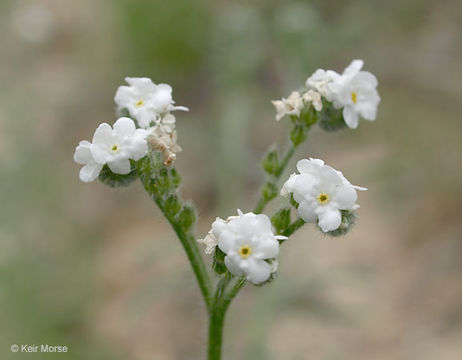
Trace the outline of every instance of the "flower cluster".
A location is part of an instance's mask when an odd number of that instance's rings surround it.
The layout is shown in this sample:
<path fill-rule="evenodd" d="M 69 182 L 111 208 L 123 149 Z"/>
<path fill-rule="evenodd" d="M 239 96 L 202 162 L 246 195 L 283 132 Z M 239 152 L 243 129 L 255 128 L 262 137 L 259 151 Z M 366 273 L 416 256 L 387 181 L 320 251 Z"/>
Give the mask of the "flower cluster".
<path fill-rule="evenodd" d="M 176 153 L 181 152 L 181 147 L 176 143 L 177 135 L 175 127 L 176 119 L 172 112 L 176 110 L 188 111 L 188 108 L 181 106 L 175 106 L 172 96 L 172 89 L 170 85 L 164 84 L 154 84 L 151 79 L 145 77 L 141 78 L 127 77 L 125 79 L 129 86 L 120 86 L 117 91 L 114 100 L 117 106 L 119 112 L 127 111 L 131 117 L 135 119 L 140 127 L 147 130 L 147 139 L 152 147 L 162 152 L 164 156 L 164 163 L 167 165 L 172 163 L 176 158 Z"/>
<path fill-rule="evenodd" d="M 293 91 L 288 98 L 283 98 L 280 100 L 273 100 L 272 102 L 275 107 L 277 112 L 276 116 L 276 120 L 278 121 L 287 115 L 291 116 L 299 117 L 301 112 L 305 106 L 313 106 L 316 111 L 322 110 L 321 94 L 313 90 L 309 90 L 302 94 L 297 91 Z"/>
<path fill-rule="evenodd" d="M 355 210 L 360 206 L 356 204 L 357 194 L 356 190 L 368 190 L 365 188 L 353 185 L 346 179 L 342 173 L 325 164 L 321 159 L 301 159 L 297 164 L 297 169 L 301 174 L 292 174 L 289 179 L 285 182 L 281 190 L 281 195 L 286 196 L 292 193 L 294 199 L 298 204 L 298 215 L 306 222 L 313 223 L 317 223 L 323 232 L 329 232 L 337 230 L 340 226 L 342 222 L 342 215 L 341 210 Z"/>
<path fill-rule="evenodd" d="M 276 235 L 273 232 L 270 220 L 266 215 L 261 214 L 257 215 L 251 212 L 244 214 L 238 210 L 238 216 L 231 216 L 226 220 L 218 218 L 215 220 L 209 233 L 205 238 L 198 241 L 207 245 L 206 253 L 212 253 L 216 246 L 226 255 L 224 259 L 225 265 L 232 274 L 236 276 L 245 276 L 247 280 L 255 284 L 260 284 L 268 280 L 272 274 L 277 270 L 277 262 L 275 259 L 279 252 L 279 240 L 283 240 L 288 239 L 284 236 Z"/>
<path fill-rule="evenodd" d="M 290 96 L 286 99 L 273 101 L 277 111 L 276 119 L 279 120 L 286 115 L 299 117 L 302 110 L 307 104 L 312 104 L 316 111 L 321 111 L 323 107 L 323 103 L 321 97 L 336 109 L 341 109 L 344 123 L 350 128 L 354 129 L 358 126 L 360 117 L 364 119 L 372 121 L 376 119 L 377 109 L 380 102 L 380 97 L 377 90 L 378 83 L 376 77 L 369 72 L 361 70 L 364 64 L 363 60 L 353 60 L 349 66 L 340 74 L 332 70 L 328 70 L 318 69 L 307 79 L 305 85 L 306 89 L 303 95 L 296 91 L 292 92 Z"/>
<path fill-rule="evenodd" d="M 114 99 L 117 105 L 119 113 L 127 112 L 133 118 L 121 117 L 114 123 L 113 127 L 106 123 L 99 125 L 94 134 L 92 142 L 82 140 L 76 148 L 74 155 L 74 161 L 82 165 L 79 176 L 82 181 L 90 182 L 96 179 L 106 164 L 113 174 L 126 175 L 132 171 L 130 160 L 139 160 L 148 153 L 148 143 L 151 148 L 162 152 L 165 165 L 170 165 L 176 158 L 176 154 L 182 149 L 177 143 L 177 135 L 175 127 L 176 120 L 171 111 L 178 110 L 189 110 L 185 107 L 175 106 L 172 97 L 172 88 L 166 84 L 154 84 L 151 79 L 127 77 L 126 81 L 131 86 L 119 86 Z"/>

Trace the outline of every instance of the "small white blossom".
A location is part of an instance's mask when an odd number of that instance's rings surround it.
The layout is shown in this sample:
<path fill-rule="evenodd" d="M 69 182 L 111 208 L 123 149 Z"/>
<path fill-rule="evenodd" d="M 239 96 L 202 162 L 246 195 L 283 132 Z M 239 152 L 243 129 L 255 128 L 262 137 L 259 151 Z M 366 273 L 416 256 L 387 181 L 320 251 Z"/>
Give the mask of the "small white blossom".
<path fill-rule="evenodd" d="M 368 71 L 361 71 L 363 65 L 363 60 L 353 60 L 349 66 L 344 71 L 342 75 L 337 78 L 327 86 L 332 93 L 333 103 L 336 108 L 343 108 L 343 116 L 346 124 L 353 129 L 357 127 L 359 122 L 359 116 L 367 120 L 373 121 L 376 119 L 377 109 L 381 99 L 378 93 L 377 88 L 378 82 L 376 77 Z"/>
<path fill-rule="evenodd" d="M 316 91 L 312 90 L 308 90 L 308 91 L 304 93 L 302 97 L 305 102 L 305 103 L 309 103 L 313 106 L 316 111 L 321 111 L 322 109 L 322 102 L 320 93 Z"/>
<path fill-rule="evenodd" d="M 188 108 L 181 106 L 174 106 L 174 102 L 172 96 L 172 89 L 170 85 L 166 84 L 154 84 L 150 78 L 142 77 L 143 78 L 128 77 L 124 79 L 130 86 L 120 86 L 117 91 L 114 99 L 119 109 L 128 109 L 129 113 L 137 120 L 140 127 L 145 128 L 149 127 L 151 123 L 157 120 L 163 115 L 171 111 L 178 110 L 188 111 Z"/>
<path fill-rule="evenodd" d="M 275 107 L 277 112 L 276 117 L 277 122 L 286 115 L 294 115 L 298 117 L 300 113 L 304 106 L 303 100 L 299 92 L 293 91 L 288 98 L 283 98 L 280 100 L 273 100 L 272 103 Z"/>
<path fill-rule="evenodd" d="M 107 164 L 111 171 L 118 174 L 127 174 L 131 172 L 131 167 L 129 159 L 138 160 L 146 155 L 148 150 L 146 139 L 146 131 L 141 129 L 136 129 L 134 122 L 129 118 L 119 118 L 112 127 L 106 123 L 99 125 L 94 134 L 92 143 L 85 141 L 81 141 L 77 147 L 74 154 L 74 160 L 80 164 L 85 165 L 80 172 L 80 179 L 85 182 L 90 182 L 96 179 L 104 164 Z"/>
<path fill-rule="evenodd" d="M 302 159 L 297 164 L 297 168 L 300 174 L 292 174 L 283 186 L 281 190 L 281 195 L 286 196 L 290 193 L 292 193 L 296 202 L 299 203 L 298 212 L 300 217 L 307 222 L 313 223 L 317 222 L 322 231 L 326 232 L 336 230 L 341 224 L 342 219 L 340 210 L 355 210 L 359 206 L 356 204 L 357 196 L 356 190 L 367 190 L 364 188 L 352 185 L 340 172 L 327 165 L 320 159 Z"/>
<path fill-rule="evenodd" d="M 331 101 L 333 100 L 333 94 L 330 89 L 329 85 L 340 77 L 338 73 L 332 70 L 317 69 L 311 76 L 307 79 L 305 84 L 308 89 L 316 90 L 318 92 L 328 100 Z"/>
<path fill-rule="evenodd" d="M 251 212 L 244 214 L 238 210 L 238 216 L 229 217 L 226 221 L 219 218 L 212 224 L 212 229 L 207 236 L 202 242 L 206 243 L 206 238 L 211 247 L 215 241 L 218 246 L 226 255 L 224 261 L 226 266 L 231 273 L 236 276 L 245 276 L 247 280 L 255 284 L 259 284 L 269 279 L 271 273 L 277 270 L 277 263 L 274 259 L 278 255 L 279 249 L 279 239 L 287 239 L 286 237 L 274 235 L 269 218 L 265 215 L 261 214 L 257 215 Z"/>

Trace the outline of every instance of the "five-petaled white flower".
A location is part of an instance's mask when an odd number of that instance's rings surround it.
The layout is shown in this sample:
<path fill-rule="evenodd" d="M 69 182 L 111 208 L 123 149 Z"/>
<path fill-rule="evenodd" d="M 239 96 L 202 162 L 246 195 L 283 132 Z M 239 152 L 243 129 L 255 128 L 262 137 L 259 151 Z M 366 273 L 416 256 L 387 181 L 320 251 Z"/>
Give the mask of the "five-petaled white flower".
<path fill-rule="evenodd" d="M 183 110 L 187 112 L 188 108 L 181 106 L 174 106 L 174 102 L 172 96 L 172 89 L 170 85 L 166 84 L 154 84 L 150 78 L 143 77 L 139 78 L 133 77 L 126 77 L 125 80 L 130 86 L 120 86 L 117 91 L 114 99 L 119 109 L 128 109 L 130 115 L 136 119 L 140 127 L 145 128 L 149 127 L 151 123 L 157 120 L 165 114 L 171 111 L 178 110 Z"/>
<path fill-rule="evenodd" d="M 357 127 L 359 122 L 359 116 L 367 120 L 373 121 L 376 119 L 377 109 L 380 102 L 380 97 L 377 90 L 378 80 L 372 73 L 365 71 L 361 71 L 363 64 L 363 60 L 353 60 L 349 66 L 344 70 L 343 74 L 335 78 L 335 80 L 327 85 L 330 92 L 331 99 L 336 108 L 343 108 L 343 116 L 346 124 L 353 129 Z"/>
<path fill-rule="evenodd" d="M 277 112 L 276 117 L 277 122 L 286 115 L 291 115 L 300 116 L 300 113 L 304 106 L 303 100 L 299 92 L 293 91 L 288 98 L 283 98 L 280 100 L 273 100 L 272 103 L 275 107 Z"/>
<path fill-rule="evenodd" d="M 92 143 L 85 141 L 81 141 L 77 147 L 74 154 L 74 160 L 80 164 L 85 165 L 80 172 L 80 179 L 85 182 L 91 182 L 98 176 L 104 164 L 107 164 L 111 171 L 118 174 L 127 174 L 131 172 L 131 167 L 129 159 L 138 160 L 146 155 L 148 150 L 146 139 L 146 131 L 142 129 L 136 129 L 134 122 L 129 118 L 119 118 L 112 127 L 106 123 L 99 125 L 94 134 Z"/>
<path fill-rule="evenodd" d="M 238 210 L 238 216 L 229 217 L 226 221 L 219 218 L 212 224 L 212 229 L 207 236 L 202 242 L 209 244 L 212 249 L 217 245 L 226 255 L 224 260 L 227 268 L 234 276 L 245 276 L 247 280 L 255 284 L 259 284 L 268 280 L 272 272 L 276 271 L 277 267 L 277 262 L 273 259 L 278 255 L 279 249 L 279 244 L 278 240 L 287 238 L 283 236 L 274 235 L 269 218 L 263 214 L 257 215 L 251 212 L 244 214 Z"/>
<path fill-rule="evenodd" d="M 356 205 L 357 195 L 356 190 L 367 190 L 364 188 L 353 185 L 344 177 L 342 173 L 325 164 L 321 159 L 301 159 L 297 164 L 297 168 L 300 174 L 292 174 L 283 186 L 281 190 L 281 195 L 286 196 L 290 193 L 293 194 L 295 201 L 299 203 L 298 212 L 300 217 L 307 222 L 314 223 L 318 222 L 319 227 L 325 232 L 334 231 L 341 225 L 342 218 L 340 210 L 354 210 L 359 206 Z"/>

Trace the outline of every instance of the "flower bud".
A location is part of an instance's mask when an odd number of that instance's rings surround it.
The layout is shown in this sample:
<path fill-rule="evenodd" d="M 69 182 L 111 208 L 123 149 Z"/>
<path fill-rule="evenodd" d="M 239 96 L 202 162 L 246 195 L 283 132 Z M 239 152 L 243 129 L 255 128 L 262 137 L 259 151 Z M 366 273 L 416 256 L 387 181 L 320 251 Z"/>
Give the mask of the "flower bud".
<path fill-rule="evenodd" d="M 178 216 L 178 222 L 185 232 L 186 231 L 190 230 L 193 225 L 195 222 L 196 218 L 194 209 L 189 205 L 185 205 L 181 211 Z"/>
<path fill-rule="evenodd" d="M 320 112 L 315 110 L 315 108 L 310 104 L 308 104 L 308 105 L 304 107 L 300 115 L 301 120 L 307 128 L 309 128 L 317 122 L 320 118 Z"/>
<path fill-rule="evenodd" d="M 289 227 L 291 219 L 290 214 L 290 208 L 281 208 L 271 219 L 272 225 L 273 225 L 277 233 L 280 234 Z"/>
<path fill-rule="evenodd" d="M 177 195 L 173 194 L 170 194 L 165 201 L 164 208 L 167 214 L 168 214 L 173 217 L 174 216 L 181 210 L 182 206 L 181 202 Z"/>
<path fill-rule="evenodd" d="M 278 190 L 275 184 L 271 182 L 269 182 L 265 184 L 261 190 L 261 193 L 265 201 L 269 201 L 276 197 L 278 193 Z"/>
<path fill-rule="evenodd" d="M 276 147 L 275 147 L 271 149 L 270 149 L 265 156 L 262 161 L 262 166 L 265 172 L 269 174 L 275 174 L 278 172 L 279 168 L 279 157 L 278 152 Z"/>

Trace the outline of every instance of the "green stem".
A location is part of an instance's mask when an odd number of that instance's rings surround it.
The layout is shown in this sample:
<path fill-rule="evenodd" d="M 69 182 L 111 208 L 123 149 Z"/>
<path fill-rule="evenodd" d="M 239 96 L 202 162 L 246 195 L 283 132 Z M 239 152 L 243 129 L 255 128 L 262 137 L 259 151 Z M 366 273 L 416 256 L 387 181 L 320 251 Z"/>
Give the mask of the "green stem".
<path fill-rule="evenodd" d="M 298 218 L 298 219 L 291 223 L 288 227 L 281 235 L 283 235 L 288 237 L 290 236 L 303 226 L 306 222 L 301 218 Z"/>
<path fill-rule="evenodd" d="M 276 184 L 280 178 L 288 164 L 294 153 L 296 148 L 291 142 L 289 147 L 286 151 L 283 157 L 275 174 L 270 177 L 263 186 L 263 187 L 267 186 L 276 185 Z M 271 198 L 264 197 L 262 193 L 253 211 L 255 214 L 259 214 L 263 211 L 266 206 L 275 196 Z"/>
<path fill-rule="evenodd" d="M 208 311 L 211 309 L 211 304 L 212 284 L 203 259 L 197 244 L 195 236 L 191 233 L 185 233 L 180 225 L 173 219 L 167 215 L 163 208 L 158 204 L 161 210 L 171 225 L 182 244 L 197 280 Z"/>
<path fill-rule="evenodd" d="M 185 251 L 198 283 L 208 311 L 209 313 L 211 311 L 212 303 L 212 283 L 203 258 L 198 247 L 196 239 L 194 235 L 190 230 L 186 231 L 183 228 L 173 215 L 166 211 L 161 196 L 152 189 L 151 184 L 151 172 L 150 168 L 143 168 L 141 167 L 138 169 L 140 178 L 147 193 L 151 196 L 174 230 L 180 241 Z"/>
<path fill-rule="evenodd" d="M 231 302 L 235 297 L 246 282 L 245 278 L 239 278 L 228 292 L 225 292 L 231 280 L 231 276 L 227 273 L 218 283 L 209 317 L 209 337 L 208 360 L 221 360 L 221 354 L 224 323 L 226 312 Z"/>

